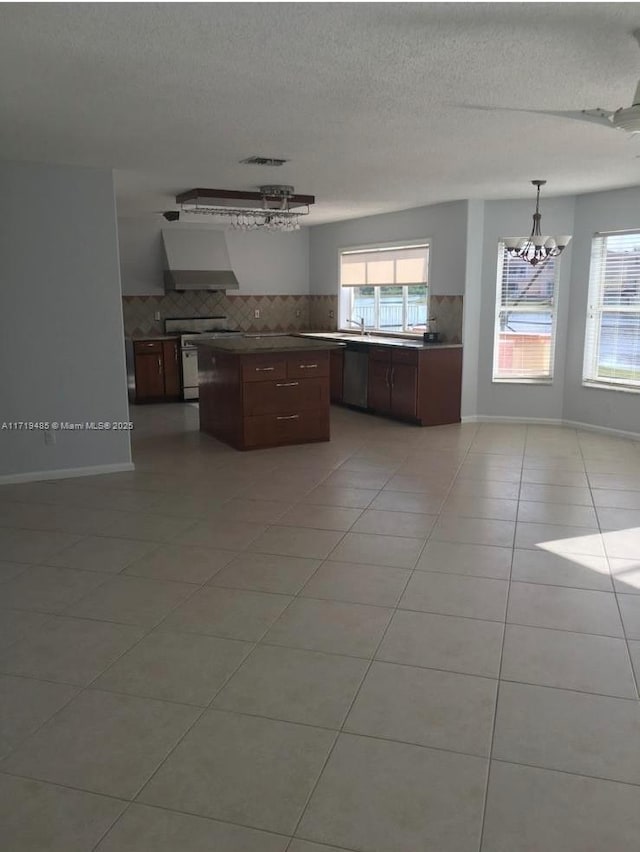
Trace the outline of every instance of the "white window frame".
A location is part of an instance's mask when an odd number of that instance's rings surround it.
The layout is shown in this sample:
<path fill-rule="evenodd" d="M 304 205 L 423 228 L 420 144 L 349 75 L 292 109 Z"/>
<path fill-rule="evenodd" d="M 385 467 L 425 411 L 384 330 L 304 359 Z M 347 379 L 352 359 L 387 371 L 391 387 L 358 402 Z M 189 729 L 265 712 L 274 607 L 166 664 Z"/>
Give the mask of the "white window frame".
<path fill-rule="evenodd" d="M 340 275 L 343 254 L 360 251 L 372 251 L 399 248 L 426 247 L 427 253 L 426 312 L 428 325 L 430 313 L 432 240 L 429 238 L 399 241 L 352 246 L 347 246 L 340 248 L 338 256 L 338 274 Z M 408 335 L 422 337 L 422 331 L 416 332 L 407 327 L 408 299 L 408 288 L 415 285 L 392 285 L 402 287 L 402 322 L 403 330 L 399 332 L 389 332 L 381 328 L 379 323 L 380 311 L 380 287 L 385 285 L 374 285 L 364 284 L 373 288 L 374 292 L 375 315 L 377 319 L 376 326 L 366 326 L 366 330 L 394 335 Z M 346 320 L 355 320 L 354 313 L 354 295 L 357 287 L 349 286 L 341 286 L 338 280 L 339 302 L 339 321 L 338 326 L 340 330 L 353 332 L 356 326 Z"/>
<path fill-rule="evenodd" d="M 524 375 L 520 376 L 499 376 L 499 344 L 501 321 L 501 314 L 507 310 L 511 313 L 534 314 L 540 313 L 545 306 L 532 304 L 519 307 L 511 305 L 504 307 L 502 301 L 502 281 L 506 247 L 505 243 L 502 239 L 498 241 L 494 330 L 492 375 L 492 382 L 498 384 L 523 384 L 552 385 L 554 378 L 556 342 L 558 297 L 560 276 L 560 258 L 556 257 L 543 262 L 554 264 L 554 288 L 553 295 L 548 307 L 548 311 L 551 315 L 551 335 L 549 365 L 549 372 L 539 376 Z"/>
<path fill-rule="evenodd" d="M 640 393 L 640 381 L 598 376 L 598 369 L 600 358 L 600 342 L 601 316 L 606 313 L 628 313 L 634 315 L 640 314 L 640 305 L 609 304 L 604 305 L 600 296 L 604 284 L 603 265 L 602 260 L 608 237 L 638 235 L 640 243 L 640 228 L 626 231 L 598 232 L 593 234 L 589 276 L 589 288 L 585 331 L 582 386 L 590 388 L 597 388 L 632 393 Z"/>

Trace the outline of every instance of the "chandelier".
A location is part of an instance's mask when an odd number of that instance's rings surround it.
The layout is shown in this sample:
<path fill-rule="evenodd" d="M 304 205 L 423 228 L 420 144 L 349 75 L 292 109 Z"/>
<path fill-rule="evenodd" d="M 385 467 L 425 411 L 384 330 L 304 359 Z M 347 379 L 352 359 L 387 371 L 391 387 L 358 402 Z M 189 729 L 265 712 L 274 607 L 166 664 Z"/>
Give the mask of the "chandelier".
<path fill-rule="evenodd" d="M 202 189 L 193 189 L 176 196 L 176 201 L 184 212 L 214 216 L 224 221 L 227 226 L 235 230 L 263 230 L 271 232 L 292 232 L 300 229 L 300 218 L 310 213 L 310 205 L 315 202 L 315 196 L 295 194 L 294 187 L 286 185 L 269 185 L 259 187 L 257 191 L 245 191 Z"/>
<path fill-rule="evenodd" d="M 549 258 L 559 256 L 571 240 L 571 236 L 566 235 L 560 236 L 547 236 L 541 234 L 541 216 L 539 208 L 540 187 L 546 184 L 546 180 L 531 180 L 532 184 L 537 187 L 536 204 L 536 209 L 533 215 L 533 225 L 531 233 L 528 237 L 516 237 L 504 239 L 505 248 L 510 256 L 519 258 L 535 266 Z"/>

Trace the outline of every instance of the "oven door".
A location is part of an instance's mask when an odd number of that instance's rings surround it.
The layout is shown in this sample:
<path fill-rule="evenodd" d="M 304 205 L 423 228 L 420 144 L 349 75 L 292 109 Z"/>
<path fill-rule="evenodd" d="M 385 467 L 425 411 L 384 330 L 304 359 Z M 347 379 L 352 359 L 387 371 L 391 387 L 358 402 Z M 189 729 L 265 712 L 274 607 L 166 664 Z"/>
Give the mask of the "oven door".
<path fill-rule="evenodd" d="M 183 389 L 183 399 L 199 399 L 199 385 L 198 362 L 197 350 L 194 346 L 193 348 L 182 348 L 182 355 Z"/>

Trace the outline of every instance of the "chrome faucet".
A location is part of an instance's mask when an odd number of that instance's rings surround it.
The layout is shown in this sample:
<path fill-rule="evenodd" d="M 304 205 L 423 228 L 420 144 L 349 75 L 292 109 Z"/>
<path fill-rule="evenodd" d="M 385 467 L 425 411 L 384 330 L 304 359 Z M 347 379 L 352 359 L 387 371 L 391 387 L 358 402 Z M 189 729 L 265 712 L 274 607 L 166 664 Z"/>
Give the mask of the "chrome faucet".
<path fill-rule="evenodd" d="M 347 318 L 346 322 L 358 326 L 360 330 L 360 333 L 363 337 L 365 333 L 365 321 L 363 316 L 358 321 Z"/>

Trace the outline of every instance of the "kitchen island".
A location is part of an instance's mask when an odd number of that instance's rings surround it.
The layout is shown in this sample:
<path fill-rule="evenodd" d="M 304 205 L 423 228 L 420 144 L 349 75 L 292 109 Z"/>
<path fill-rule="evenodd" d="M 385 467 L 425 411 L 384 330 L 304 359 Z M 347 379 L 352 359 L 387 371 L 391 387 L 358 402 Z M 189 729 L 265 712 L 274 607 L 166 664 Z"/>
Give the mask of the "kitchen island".
<path fill-rule="evenodd" d="M 200 430 L 240 450 L 244 450 L 330 440 L 329 384 L 330 350 L 343 348 L 339 342 L 288 336 L 265 336 L 197 341 L 198 355 L 200 408 Z"/>

